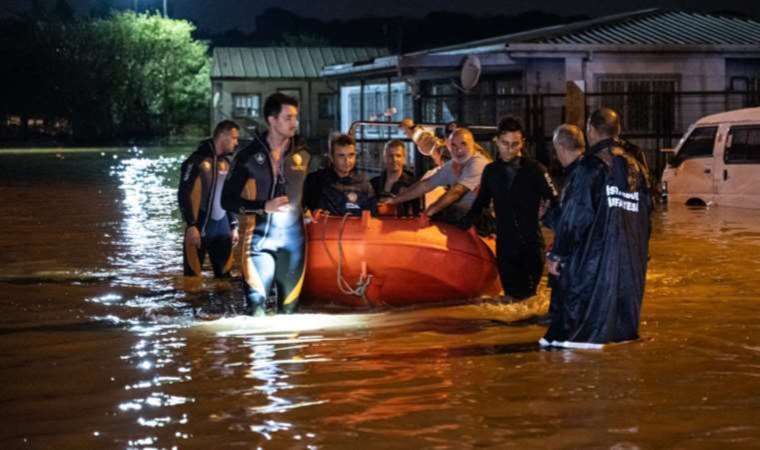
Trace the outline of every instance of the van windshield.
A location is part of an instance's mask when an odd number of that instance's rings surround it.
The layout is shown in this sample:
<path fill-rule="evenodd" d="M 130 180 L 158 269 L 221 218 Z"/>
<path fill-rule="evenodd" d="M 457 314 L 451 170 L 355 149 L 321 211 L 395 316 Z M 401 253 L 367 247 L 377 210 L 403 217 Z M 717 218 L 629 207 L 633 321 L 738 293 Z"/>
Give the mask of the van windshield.
<path fill-rule="evenodd" d="M 709 127 L 700 127 L 693 129 L 691 133 L 681 147 L 671 164 L 676 167 L 680 165 L 683 161 L 690 159 L 708 157 L 712 156 L 716 134 L 719 127 L 715 126 Z"/>

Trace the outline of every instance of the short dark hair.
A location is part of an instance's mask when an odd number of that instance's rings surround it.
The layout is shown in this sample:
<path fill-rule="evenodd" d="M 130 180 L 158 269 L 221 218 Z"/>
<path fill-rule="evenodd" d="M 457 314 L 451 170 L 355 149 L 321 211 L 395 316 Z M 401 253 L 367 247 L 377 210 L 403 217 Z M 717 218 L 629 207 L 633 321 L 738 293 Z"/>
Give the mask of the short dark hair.
<path fill-rule="evenodd" d="M 347 134 L 339 134 L 332 139 L 330 143 L 330 155 L 332 156 L 336 147 L 340 146 L 341 147 L 351 146 L 355 146 L 356 142 L 354 138 Z"/>
<path fill-rule="evenodd" d="M 613 110 L 605 106 L 594 111 L 589 118 L 589 125 L 595 129 L 601 136 L 612 138 L 617 137 L 620 133 L 621 129 L 620 116 Z"/>
<path fill-rule="evenodd" d="M 510 116 L 506 116 L 500 120 L 497 126 L 497 136 L 510 132 L 520 132 L 523 137 L 525 137 L 525 133 L 522 125 L 520 121 L 516 118 Z"/>
<path fill-rule="evenodd" d="M 231 120 L 221 120 L 216 126 L 213 132 L 213 138 L 217 137 L 223 133 L 228 132 L 234 129 L 237 130 L 241 130 L 238 124 Z"/>
<path fill-rule="evenodd" d="M 272 116 L 277 117 L 280 113 L 283 105 L 291 105 L 298 109 L 299 105 L 298 100 L 281 92 L 277 92 L 267 97 L 264 104 L 263 112 L 265 118 Z"/>
<path fill-rule="evenodd" d="M 398 148 L 396 147 L 402 148 L 406 153 L 406 146 L 402 140 L 398 139 L 392 139 L 385 144 L 384 147 L 383 153 L 385 153 L 389 150 L 393 148 Z"/>

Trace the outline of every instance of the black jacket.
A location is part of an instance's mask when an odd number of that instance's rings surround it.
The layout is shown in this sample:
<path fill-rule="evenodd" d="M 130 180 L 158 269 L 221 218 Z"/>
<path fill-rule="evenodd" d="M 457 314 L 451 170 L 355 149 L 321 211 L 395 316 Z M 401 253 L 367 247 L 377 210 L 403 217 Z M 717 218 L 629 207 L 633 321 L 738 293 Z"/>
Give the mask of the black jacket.
<path fill-rule="evenodd" d="M 180 182 L 178 190 L 178 201 L 182 217 L 188 226 L 197 226 L 203 235 L 210 215 L 208 210 L 213 201 L 218 178 L 227 176 L 229 171 L 231 158 L 229 155 L 217 156 L 214 148 L 212 138 L 201 142 L 196 150 L 182 163 L 180 175 Z M 228 212 L 227 216 L 233 228 L 237 227 L 237 220 L 234 214 Z M 198 222 L 204 217 L 203 223 Z"/>
<path fill-rule="evenodd" d="M 348 176 L 340 178 L 332 168 L 328 167 L 309 174 L 304 184 L 303 204 L 305 208 L 314 211 L 318 209 L 324 210 L 334 215 L 342 215 L 347 214 L 360 215 L 362 210 L 370 210 L 374 213 L 376 209 L 376 200 L 374 196 L 374 191 L 366 175 L 353 172 Z"/>
<path fill-rule="evenodd" d="M 481 180 L 481 184 L 475 202 L 463 221 L 467 226 L 474 221 L 493 200 L 496 218 L 497 239 L 508 242 L 508 247 L 515 249 L 519 246 L 543 245 L 544 241 L 540 230 L 538 214 L 539 205 L 542 200 L 556 201 L 557 193 L 543 165 L 534 160 L 522 156 L 507 162 L 499 159 L 486 165 Z"/>
<path fill-rule="evenodd" d="M 383 171 L 380 175 L 370 179 L 370 183 L 378 198 L 386 196 L 393 196 L 398 195 L 411 186 L 417 181 L 411 172 L 404 170 L 399 178 L 391 187 L 390 193 L 383 190 L 387 179 L 387 171 Z M 422 198 L 407 201 L 397 206 L 397 213 L 398 217 L 415 216 L 419 215 L 422 209 Z"/>
<path fill-rule="evenodd" d="M 286 152 L 280 157 L 280 177 L 275 177 L 266 133 L 255 135 L 249 146 L 237 153 L 233 161 L 232 171 L 225 184 L 222 196 L 222 204 L 225 209 L 242 214 L 266 215 L 265 206 L 267 201 L 279 196 L 286 195 L 292 208 L 288 214 L 294 223 L 302 217 L 301 200 L 303 183 L 309 168 L 310 155 L 304 142 L 297 136 L 291 139 Z"/>

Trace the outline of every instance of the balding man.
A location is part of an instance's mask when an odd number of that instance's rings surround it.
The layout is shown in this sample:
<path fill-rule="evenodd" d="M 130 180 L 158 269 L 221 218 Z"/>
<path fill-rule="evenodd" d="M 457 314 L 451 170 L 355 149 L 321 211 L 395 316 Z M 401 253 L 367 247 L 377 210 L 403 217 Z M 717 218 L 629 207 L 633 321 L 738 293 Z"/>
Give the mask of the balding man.
<path fill-rule="evenodd" d="M 500 158 L 485 167 L 477 197 L 472 208 L 460 223 L 463 228 L 469 227 L 493 201 L 496 218 L 496 253 L 501 283 L 507 298 L 521 300 L 535 295 L 543 273 L 545 244 L 539 223 L 539 207 L 544 202 L 556 202 L 557 193 L 545 168 L 538 162 L 523 155 L 525 140 L 522 124 L 514 118 L 506 117 L 500 121 L 496 138 Z"/>
<path fill-rule="evenodd" d="M 562 124 L 554 130 L 552 142 L 557 159 L 563 168 L 562 186 L 567 186 L 572 174 L 585 151 L 585 140 L 583 132 L 579 127 L 571 124 Z M 555 203 L 543 217 L 543 224 L 553 230 L 561 212 L 561 206 L 566 195 L 566 189 L 562 188 L 559 202 Z"/>
<path fill-rule="evenodd" d="M 457 223 L 469 210 L 475 200 L 483 171 L 486 165 L 490 162 L 486 156 L 478 152 L 472 132 L 466 128 L 457 128 L 450 137 L 452 159 L 444 164 L 435 174 L 418 182 L 409 189 L 394 198 L 386 201 L 391 204 L 400 204 L 419 197 L 439 186 L 451 186 L 441 197 L 425 209 L 424 216 L 450 223 Z"/>
<path fill-rule="evenodd" d="M 540 345 L 582 348 L 600 348 L 607 343 L 637 339 L 646 272 L 650 231 L 649 218 L 651 203 L 646 172 L 641 163 L 617 144 L 615 137 L 620 133 L 620 118 L 614 111 L 604 108 L 594 112 L 590 117 L 587 125 L 589 141 L 592 145 L 571 173 L 564 188 L 560 215 L 555 227 L 555 241 L 547 257 L 549 272 L 558 278 L 553 290 L 551 324 L 545 336 L 540 341 Z"/>

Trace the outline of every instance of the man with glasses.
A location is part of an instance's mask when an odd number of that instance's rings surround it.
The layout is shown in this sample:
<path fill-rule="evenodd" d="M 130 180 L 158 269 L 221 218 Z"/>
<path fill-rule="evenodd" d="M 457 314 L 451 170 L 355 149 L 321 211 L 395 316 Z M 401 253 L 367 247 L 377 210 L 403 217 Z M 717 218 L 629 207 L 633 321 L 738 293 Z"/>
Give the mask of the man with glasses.
<path fill-rule="evenodd" d="M 493 202 L 496 216 L 497 258 L 501 282 L 507 298 L 520 300 L 535 295 L 543 272 L 545 243 L 539 226 L 539 210 L 545 202 L 556 202 L 557 192 L 546 170 L 540 163 L 523 155 L 525 140 L 521 124 L 515 118 L 507 117 L 500 121 L 495 141 L 499 151 L 498 159 L 485 167 L 477 197 L 471 209 L 459 223 L 464 228 L 469 228 L 484 209 Z"/>

